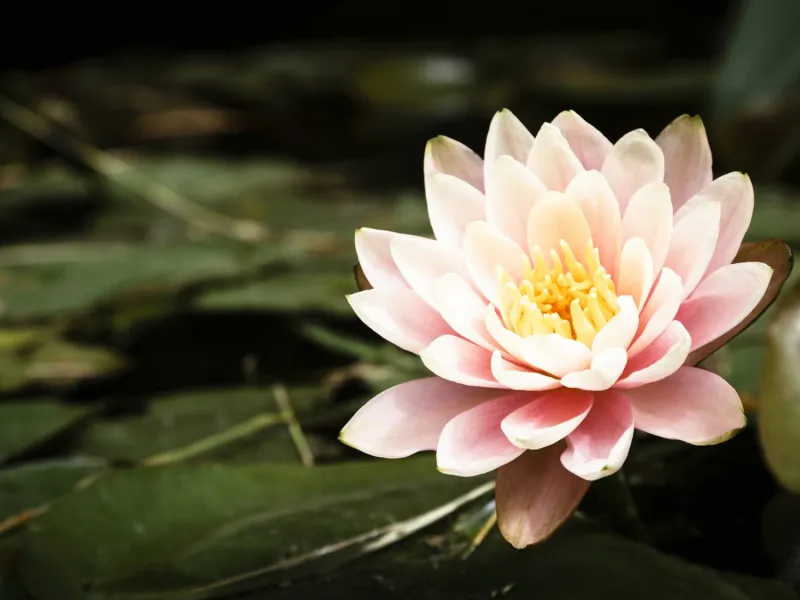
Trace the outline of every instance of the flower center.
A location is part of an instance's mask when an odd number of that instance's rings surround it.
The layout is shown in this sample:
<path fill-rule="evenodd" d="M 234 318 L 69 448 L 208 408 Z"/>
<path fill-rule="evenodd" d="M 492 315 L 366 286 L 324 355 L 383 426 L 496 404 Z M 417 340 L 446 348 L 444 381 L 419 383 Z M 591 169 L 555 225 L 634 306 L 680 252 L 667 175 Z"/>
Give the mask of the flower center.
<path fill-rule="evenodd" d="M 556 333 L 568 339 L 576 340 L 590 347 L 597 333 L 619 310 L 614 283 L 599 261 L 599 251 L 588 243 L 583 262 L 577 260 L 568 244 L 562 239 L 560 245 L 564 261 L 554 249 L 550 251 L 550 267 L 541 249 L 537 246 L 533 248 L 533 268 L 526 257 L 523 280 L 518 283 L 501 267 L 498 272 L 500 288 L 500 309 L 507 328 L 524 338 L 536 334 L 547 334 Z"/>

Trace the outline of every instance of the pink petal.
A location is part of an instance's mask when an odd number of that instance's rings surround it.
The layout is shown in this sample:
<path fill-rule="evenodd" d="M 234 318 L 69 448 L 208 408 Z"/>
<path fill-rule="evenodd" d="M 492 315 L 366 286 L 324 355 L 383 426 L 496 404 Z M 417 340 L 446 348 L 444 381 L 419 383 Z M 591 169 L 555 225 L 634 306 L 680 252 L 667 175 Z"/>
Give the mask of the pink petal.
<path fill-rule="evenodd" d="M 568 374 L 561 378 L 561 382 L 565 387 L 590 391 L 600 391 L 609 389 L 616 383 L 624 371 L 627 361 L 627 354 L 624 348 L 609 348 L 594 354 L 589 369 L 578 371 Z"/>
<path fill-rule="evenodd" d="M 624 395 L 613 390 L 594 395 L 594 404 L 589 414 L 575 431 L 567 437 L 567 448 L 561 457 L 562 465 L 573 473 L 589 481 L 593 481 L 612 474 L 619 470 L 627 457 L 634 431 L 634 420 L 630 404 Z"/>
<path fill-rule="evenodd" d="M 530 450 L 537 450 L 551 445 L 561 440 L 577 428 L 589 412 L 593 403 L 592 395 L 588 392 L 561 389 L 543 394 L 508 415 L 501 423 L 501 428 L 511 443 L 518 447 Z"/>
<path fill-rule="evenodd" d="M 621 246 L 621 217 L 617 200 L 606 179 L 597 171 L 586 171 L 575 176 L 564 193 L 577 203 L 588 223 L 594 245 L 598 250 L 601 263 L 609 273 L 613 272 Z"/>
<path fill-rule="evenodd" d="M 525 245 L 527 237 L 527 223 L 530 212 L 537 199 L 547 191 L 544 185 L 526 166 L 509 156 L 504 155 L 498 158 L 493 166 L 490 179 L 487 179 L 487 222 L 508 238 L 519 244 Z"/>
<path fill-rule="evenodd" d="M 675 215 L 675 221 L 679 222 L 699 206 L 711 200 L 719 202 L 721 206 L 721 214 L 719 234 L 716 249 L 706 272 L 708 275 L 721 267 L 730 264 L 738 252 L 752 217 L 754 206 L 754 193 L 750 177 L 741 173 L 730 173 L 715 180 L 698 194 L 691 198 Z"/>
<path fill-rule="evenodd" d="M 709 371 L 692 367 L 683 367 L 668 378 L 624 392 L 631 404 L 636 428 L 659 437 L 678 440 L 697 445 L 713 444 L 727 439 L 736 431 L 742 428 L 746 422 L 739 397 L 735 389 L 720 376 Z"/>
<path fill-rule="evenodd" d="M 512 462 L 500 468 L 497 476 L 495 492 L 498 526 L 503 536 L 516 548 L 520 549 L 548 538 L 576 509 L 589 487 L 589 482 L 574 475 L 562 467 L 559 458 L 563 444 L 557 444 L 539 451 L 528 451 Z"/>
<path fill-rule="evenodd" d="M 680 277 L 671 270 L 665 267 L 662 270 L 658 280 L 648 300 L 640 314 L 638 332 L 628 351 L 629 357 L 633 357 L 646 348 L 662 333 L 677 314 L 681 303 L 683 287 Z"/>
<path fill-rule="evenodd" d="M 664 181 L 664 157 L 660 148 L 647 134 L 644 130 L 639 129 L 631 132 L 622 137 L 614 146 L 604 162 L 601 171 L 608 181 L 620 205 L 620 212 L 624 214 L 630 200 L 634 193 L 642 187 L 650 183 L 660 182 Z"/>
<path fill-rule="evenodd" d="M 348 301 L 358 318 L 379 335 L 393 344 L 405 350 L 418 354 L 434 340 L 451 332 L 450 328 L 435 311 L 412 291 L 407 289 L 377 288 L 356 293 L 347 297 Z"/>
<path fill-rule="evenodd" d="M 692 351 L 719 337 L 737 325 L 753 310 L 765 293 L 774 270 L 766 264 L 753 262 L 732 264 L 720 268 L 706 278 L 680 308 L 676 318 L 686 327 L 692 337 Z"/>
<path fill-rule="evenodd" d="M 564 191 L 573 178 L 584 169 L 580 161 L 571 149 L 569 144 L 558 128 L 548 123 L 544 123 L 534 141 L 527 161 L 527 165 L 549 190 Z"/>
<path fill-rule="evenodd" d="M 484 153 L 485 165 L 493 165 L 500 156 L 509 155 L 524 164 L 534 141 L 534 137 L 509 109 L 504 109 L 495 114 L 490 126 Z"/>
<path fill-rule="evenodd" d="M 644 350 L 628 363 L 624 376 L 616 383 L 615 387 L 624 389 L 642 386 L 668 377 L 677 371 L 685 362 L 691 348 L 691 337 L 682 324 L 677 321 L 672 321 L 662 334 Z"/>
<path fill-rule="evenodd" d="M 558 334 L 535 334 L 523 339 L 520 348 L 520 352 L 524 361 L 533 367 L 556 377 L 561 377 L 571 372 L 587 368 L 591 361 L 592 353 L 587 346 L 580 342 L 565 338 Z"/>
<path fill-rule="evenodd" d="M 647 299 L 653 284 L 654 276 L 653 262 L 647 245 L 643 239 L 635 237 L 627 240 L 621 252 L 618 270 L 616 291 L 618 295 L 626 295 L 631 297 L 638 308 L 642 307 Z"/>
<path fill-rule="evenodd" d="M 485 215 L 485 198 L 478 190 L 464 181 L 453 176 L 440 173 L 433 173 L 425 178 L 425 187 L 429 216 L 432 228 L 437 240 L 445 244 L 456 247 L 460 247 L 466 225 L 474 221 L 483 220 Z"/>
<path fill-rule="evenodd" d="M 439 309 L 433 299 L 432 284 L 439 278 L 447 273 L 456 273 L 463 276 L 469 276 L 461 254 L 456 248 L 444 244 L 436 240 L 414 236 L 404 236 L 394 239 L 391 243 L 390 248 L 392 256 L 397 267 L 410 287 L 425 301 L 434 308 Z"/>
<path fill-rule="evenodd" d="M 502 432 L 501 423 L 506 416 L 521 406 L 530 401 L 529 395 L 522 393 L 512 393 L 480 404 L 456 416 L 445 425 L 438 441 L 437 450 L 437 466 L 440 471 L 446 474 L 466 477 L 480 475 L 494 470 L 518 457 L 524 450 L 512 445 Z"/>
<path fill-rule="evenodd" d="M 462 412 L 496 396 L 500 392 L 454 384 L 439 378 L 432 377 L 399 384 L 377 395 L 362 407 L 350 420 L 340 433 L 341 441 L 365 453 L 382 458 L 403 458 L 420 451 L 435 450 L 442 430 L 447 422 Z"/>
<path fill-rule="evenodd" d="M 365 228 L 360 228 L 355 235 L 355 247 L 359 262 L 366 277 L 374 288 L 407 287 L 405 280 L 398 269 L 391 254 L 390 245 L 392 240 L 405 237 L 404 235 L 388 231 Z"/>
<path fill-rule="evenodd" d="M 587 122 L 574 111 L 563 111 L 553 120 L 552 125 L 558 128 L 585 169 L 589 170 L 593 169 L 597 170 L 601 169 L 613 145 L 601 132 Z"/>
<path fill-rule="evenodd" d="M 627 240 L 635 237 L 642 238 L 647 244 L 652 260 L 654 273 L 658 273 L 663 264 L 669 248 L 673 227 L 673 212 L 668 187 L 663 183 L 658 182 L 645 185 L 636 191 L 632 196 L 622 219 L 623 240 Z"/>
<path fill-rule="evenodd" d="M 638 309 L 633 299 L 629 296 L 620 296 L 618 300 L 620 312 L 609 320 L 607 324 L 598 332 L 592 344 L 592 352 L 596 354 L 610 348 L 618 348 L 627 349 L 638 329 L 639 319 Z"/>
<path fill-rule="evenodd" d="M 443 136 L 439 136 L 429 141 L 426 149 L 424 166 L 426 174 L 431 174 L 438 172 L 454 176 L 468 183 L 480 191 L 484 192 L 483 175 L 483 160 L 472 150 L 460 142 Z"/>
<path fill-rule="evenodd" d="M 490 335 L 486 328 L 485 319 L 487 304 L 462 277 L 454 273 L 450 273 L 438 279 L 433 285 L 433 294 L 435 302 L 443 319 L 452 327 L 454 331 L 466 339 L 482 347 L 492 351 L 496 350 L 499 346 Z"/>
<path fill-rule="evenodd" d="M 453 382 L 471 386 L 491 388 L 500 388 L 504 387 L 496 381 L 492 375 L 491 364 L 491 353 L 473 343 L 453 335 L 443 335 L 435 340 L 419 353 L 424 365 L 436 375 Z"/>
<path fill-rule="evenodd" d="M 515 281 L 520 281 L 524 274 L 525 265 L 529 264 L 525 252 L 515 243 L 484 222 L 479 221 L 470 224 L 466 230 L 464 238 L 464 256 L 468 270 L 478 288 L 490 302 L 497 304 L 499 299 L 499 291 L 500 287 L 498 267 L 502 267 Z"/>
<path fill-rule="evenodd" d="M 691 197 L 707 186 L 712 180 L 712 156 L 705 129 L 700 118 L 683 115 L 675 120 L 663 130 L 655 140 L 664 153 L 665 171 L 664 180 L 670 188 L 673 206 L 676 211 Z"/>
<path fill-rule="evenodd" d="M 711 259 L 716 247 L 719 233 L 721 211 L 720 204 L 715 201 L 709 201 L 702 204 L 675 224 L 669 249 L 664 265 L 679 275 L 684 283 L 683 287 L 682 300 L 689 296 L 695 289 L 706 272 Z"/>
<path fill-rule="evenodd" d="M 549 376 L 545 374 L 539 373 L 505 359 L 499 351 L 492 354 L 491 364 L 492 374 L 499 383 L 510 389 L 525 391 L 541 391 L 555 389 L 561 385 L 558 379 Z"/>
<path fill-rule="evenodd" d="M 548 259 L 551 250 L 555 250 L 561 255 L 560 241 L 565 240 L 575 255 L 581 257 L 591 240 L 591 233 L 587 221 L 576 202 L 559 192 L 549 192 L 539 198 L 532 210 L 527 223 L 529 249 L 533 252 L 534 247 L 538 246 Z"/>

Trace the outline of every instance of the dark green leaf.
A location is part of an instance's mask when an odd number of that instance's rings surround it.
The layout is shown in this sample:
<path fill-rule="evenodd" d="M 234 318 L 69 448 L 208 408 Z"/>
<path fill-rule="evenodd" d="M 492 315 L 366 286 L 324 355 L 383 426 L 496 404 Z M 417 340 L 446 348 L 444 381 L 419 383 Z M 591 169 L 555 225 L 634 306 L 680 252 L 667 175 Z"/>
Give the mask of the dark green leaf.
<path fill-rule="evenodd" d="M 0 597 L 4 600 L 35 600 L 26 590 L 20 579 L 16 570 L 16 565 L 17 545 L 16 541 L 7 540 L 0 540 Z"/>
<path fill-rule="evenodd" d="M 6 460 L 31 448 L 39 445 L 78 423 L 93 411 L 85 407 L 67 405 L 53 400 L 40 400 L 32 399 L 12 403 L 0 404 L 0 461 Z"/>
<path fill-rule="evenodd" d="M 627 540 L 579 523 L 571 523 L 543 544 L 520 551 L 515 550 L 494 533 L 466 560 L 438 555 L 423 543 L 405 544 L 388 553 L 363 560 L 322 579 L 296 582 L 285 587 L 266 590 L 246 596 L 246 600 L 287 600 L 295 598 L 317 598 L 321 600 L 357 600 L 369 598 L 443 600 L 454 598 L 461 600 L 484 600 L 488 598 L 565 600 L 597 599 L 632 600 L 787 600 L 794 598 L 792 590 L 784 584 L 751 578 L 741 587 L 721 577 L 715 572 L 663 554 L 647 546 Z"/>
<path fill-rule="evenodd" d="M 126 461 L 140 461 L 158 454 L 176 451 L 266 415 L 276 415 L 279 411 L 271 387 L 255 388 L 222 388 L 160 396 L 150 401 L 144 414 L 95 421 L 88 426 L 77 443 L 77 451 L 91 455 Z M 265 422 L 263 427 L 255 427 L 250 434 L 212 448 L 197 455 L 200 460 L 221 459 L 287 461 L 297 461 L 297 451 L 283 423 L 271 425 Z M 301 412 L 324 404 L 325 400 L 319 388 L 300 387 L 289 390 L 293 410 Z"/>
<path fill-rule="evenodd" d="M 784 296 L 773 314 L 767 329 L 767 340 L 759 401 L 759 428 L 762 445 L 768 463 L 782 485 L 794 492 L 800 492 L 800 286 L 796 285 Z"/>
<path fill-rule="evenodd" d="M 754 110 L 774 103 L 795 86 L 800 72 L 800 49 L 797 44 L 797 24 L 800 20 L 800 4 L 792 0 L 750 0 L 742 3 L 734 29 L 729 39 L 714 91 L 715 108 L 720 116 L 739 110 Z"/>
<path fill-rule="evenodd" d="M 33 247 L 28 250 L 31 257 L 13 255 L 12 250 L 20 255 L 21 249 L 7 250 L 0 254 L 0 266 L 6 265 L 0 285 L 0 294 L 6 307 L 4 317 L 11 320 L 46 317 L 63 312 L 85 309 L 131 286 L 145 283 L 173 288 L 200 278 L 229 274 L 243 267 L 232 248 L 226 245 L 187 244 L 183 245 L 94 245 L 75 247 L 64 246 L 47 261 L 36 257 L 46 249 Z"/>
<path fill-rule="evenodd" d="M 229 289 L 209 291 L 198 298 L 196 304 L 199 308 L 209 310 L 252 309 L 286 311 L 308 311 L 317 310 L 335 313 L 351 314 L 352 312 L 345 298 L 346 295 L 353 292 L 351 275 L 345 268 L 340 271 L 328 273 L 308 273 L 296 272 L 278 276 L 265 281 L 258 281 Z"/>
<path fill-rule="evenodd" d="M 131 470 L 105 475 L 90 487 L 63 498 L 25 531 L 22 567 L 27 586 L 39 600 L 67 600 L 86 597 L 84 589 L 163 592 L 180 588 L 198 586 L 265 567 L 309 551 L 424 512 L 477 485 L 475 480 L 441 476 L 428 457 L 398 461 L 369 461 L 329 467 L 224 466 L 174 467 Z"/>
<path fill-rule="evenodd" d="M 24 511 L 37 508 L 55 498 L 72 490 L 82 479 L 106 469 L 107 463 L 101 459 L 77 457 L 78 458 L 30 463 L 17 467 L 0 470 L 0 522 Z"/>

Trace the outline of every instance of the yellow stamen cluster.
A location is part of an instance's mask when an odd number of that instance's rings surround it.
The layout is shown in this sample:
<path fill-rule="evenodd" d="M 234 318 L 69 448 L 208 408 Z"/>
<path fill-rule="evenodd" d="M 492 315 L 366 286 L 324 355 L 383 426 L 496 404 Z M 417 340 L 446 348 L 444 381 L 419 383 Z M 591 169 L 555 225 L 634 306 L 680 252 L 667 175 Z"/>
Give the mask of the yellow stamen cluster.
<path fill-rule="evenodd" d="M 556 333 L 566 338 L 576 340 L 590 347 L 597 333 L 619 310 L 614 282 L 600 263 L 598 250 L 588 243 L 583 262 L 578 261 L 567 243 L 560 240 L 561 254 L 551 249 L 549 267 L 543 251 L 537 246 L 533 248 L 533 268 L 527 258 L 523 279 L 519 284 L 504 270 L 500 269 L 498 275 L 500 286 L 500 307 L 506 326 L 522 337 L 538 334 Z"/>

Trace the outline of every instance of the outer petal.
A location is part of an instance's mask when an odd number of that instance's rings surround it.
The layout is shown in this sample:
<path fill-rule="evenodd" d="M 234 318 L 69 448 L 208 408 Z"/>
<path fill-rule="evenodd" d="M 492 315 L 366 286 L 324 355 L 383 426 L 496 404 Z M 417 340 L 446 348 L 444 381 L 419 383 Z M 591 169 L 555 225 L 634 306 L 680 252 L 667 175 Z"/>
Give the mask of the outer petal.
<path fill-rule="evenodd" d="M 441 432 L 447 422 L 462 412 L 496 396 L 500 392 L 454 384 L 439 378 L 432 377 L 399 384 L 379 394 L 363 406 L 350 420 L 340 433 L 340 438 L 344 443 L 370 455 L 385 458 L 403 458 L 420 451 L 435 450 Z"/>
<path fill-rule="evenodd" d="M 671 270 L 665 267 L 662 271 L 658 280 L 648 300 L 640 314 L 639 323 L 637 334 L 627 353 L 632 358 L 642 351 L 660 335 L 675 317 L 679 309 L 682 297 L 683 285 L 680 277 Z"/>
<path fill-rule="evenodd" d="M 500 468 L 498 472 L 495 492 L 499 530 L 516 549 L 540 542 L 550 536 L 575 510 L 589 487 L 589 482 L 574 475 L 562 467 L 558 457 L 562 449 L 562 443 L 540 450 L 526 452 L 514 461 Z"/>
<path fill-rule="evenodd" d="M 484 153 L 485 165 L 493 165 L 498 158 L 503 155 L 509 155 L 524 164 L 534 141 L 534 137 L 529 131 L 510 110 L 504 109 L 495 114 L 490 126 Z"/>
<path fill-rule="evenodd" d="M 716 247 L 719 233 L 721 211 L 720 204 L 715 201 L 709 201 L 700 205 L 684 218 L 676 223 L 664 265 L 679 275 L 683 281 L 683 291 L 681 299 L 684 299 L 692 293 L 706 272 L 711 259 Z"/>
<path fill-rule="evenodd" d="M 537 245 L 549 259 L 550 250 L 554 250 L 561 254 L 560 240 L 565 240 L 574 253 L 581 257 L 591 240 L 591 233 L 589 226 L 578 205 L 574 201 L 563 194 L 556 192 L 549 192 L 540 198 L 531 211 L 528 222 L 528 242 L 531 253 Z"/>
<path fill-rule="evenodd" d="M 492 375 L 491 366 L 491 353 L 484 349 L 472 343 L 454 335 L 443 335 L 435 340 L 420 353 L 423 364 L 433 373 L 447 380 L 465 385 L 490 388 L 500 388 L 504 387 L 496 381 Z"/>
<path fill-rule="evenodd" d="M 469 273 L 478 288 L 491 303 L 498 304 L 500 283 L 498 277 L 498 267 L 502 267 L 515 281 L 520 281 L 524 273 L 525 266 L 529 264 L 525 252 L 517 245 L 484 222 L 474 222 L 467 227 L 464 239 L 464 255 Z"/>
<path fill-rule="evenodd" d="M 662 151 L 643 129 L 639 129 L 631 132 L 622 137 L 614 146 L 605 161 L 601 171 L 609 182 L 620 204 L 621 213 L 624 214 L 632 195 L 640 188 L 650 183 L 660 182 L 664 181 L 664 157 Z"/>
<path fill-rule="evenodd" d="M 413 291 L 406 289 L 395 289 L 377 288 L 356 293 L 347 297 L 349 303 L 358 317 L 374 331 L 388 341 L 405 350 L 418 354 L 434 340 L 451 332 L 450 328 L 435 311 L 417 296 Z"/>
<path fill-rule="evenodd" d="M 739 324 L 711 342 L 691 352 L 687 360 L 686 365 L 694 365 L 703 360 L 737 335 L 743 331 L 770 307 L 775 300 L 791 272 L 793 264 L 792 251 L 785 242 L 775 239 L 770 239 L 759 242 L 744 243 L 733 262 L 762 262 L 771 266 L 774 270 L 765 294 L 756 306 Z"/>
<path fill-rule="evenodd" d="M 572 150 L 569 144 L 558 128 L 548 123 L 544 123 L 536 137 L 527 160 L 528 167 L 533 171 L 549 190 L 564 191 L 569 183 L 576 175 L 584 170 L 583 166 Z"/>
<path fill-rule="evenodd" d="M 614 145 L 598 130 L 583 119 L 574 111 L 563 111 L 553 120 L 552 125 L 558 128 L 585 169 L 589 170 L 593 169 L 597 170 L 601 169 L 607 156 Z"/>
<path fill-rule="evenodd" d="M 696 116 L 683 115 L 675 120 L 663 130 L 655 140 L 664 153 L 665 169 L 664 181 L 669 187 L 672 198 L 673 207 L 676 211 L 691 197 L 707 186 L 712 180 L 712 155 L 702 120 Z"/>
<path fill-rule="evenodd" d="M 487 222 L 505 236 L 524 247 L 526 243 L 528 217 L 535 202 L 547 191 L 543 183 L 522 163 L 505 154 L 497 159 L 491 171 L 491 183 L 487 192 Z"/>
<path fill-rule="evenodd" d="M 420 297 L 434 308 L 438 308 L 433 298 L 432 286 L 437 279 L 448 273 L 454 273 L 464 276 L 469 276 L 461 254 L 456 248 L 444 244 L 436 240 L 414 236 L 404 236 L 393 239 L 390 246 L 392 257 L 400 272 L 408 284 Z"/>
<path fill-rule="evenodd" d="M 657 339 L 628 363 L 624 376 L 615 384 L 615 388 L 630 388 L 637 387 L 663 379 L 675 373 L 683 364 L 688 356 L 691 345 L 691 337 L 682 324 L 674 320 Z"/>
<path fill-rule="evenodd" d="M 627 240 L 637 237 L 643 239 L 647 245 L 652 259 L 654 273 L 658 273 L 662 266 L 668 251 L 673 229 L 673 213 L 670 199 L 669 190 L 665 184 L 658 182 L 644 185 L 633 194 L 622 219 L 623 240 Z"/>
<path fill-rule="evenodd" d="M 724 441 L 746 424 L 739 397 L 735 389 L 716 373 L 693 367 L 683 367 L 669 378 L 624 392 L 632 406 L 636 428 L 660 437 L 679 440 L 696 445 L 705 445 Z"/>
<path fill-rule="evenodd" d="M 517 458 L 524 451 L 510 443 L 502 431 L 500 424 L 506 416 L 531 400 L 527 394 L 512 393 L 478 405 L 458 415 L 448 422 L 443 429 L 437 445 L 437 468 L 445 474 L 469 477 L 489 472 Z"/>
<path fill-rule="evenodd" d="M 620 255 L 620 260 L 617 277 L 617 294 L 631 297 L 639 310 L 646 301 L 652 288 L 654 277 L 654 270 L 652 257 L 646 243 L 642 238 L 635 237 L 627 240 Z"/>
<path fill-rule="evenodd" d="M 676 318 L 686 327 L 692 337 L 692 350 L 700 347 L 722 335 L 734 327 L 752 311 L 766 292 L 773 270 L 770 266 L 760 263 L 735 263 L 721 268 L 714 272 L 703 281 L 689 298 L 680 308 Z"/>
<path fill-rule="evenodd" d="M 613 273 L 621 246 L 621 216 L 618 202 L 606 179 L 597 171 L 586 171 L 575 176 L 564 193 L 577 203 L 586 219 L 589 226 L 594 246 L 598 249 L 601 263 L 609 273 Z"/>
<path fill-rule="evenodd" d="M 454 273 L 450 273 L 438 279 L 434 284 L 432 289 L 435 302 L 443 319 L 452 327 L 454 331 L 466 339 L 484 348 L 494 351 L 499 347 L 487 330 L 485 319 L 487 304 L 462 277 Z"/>
<path fill-rule="evenodd" d="M 406 237 L 405 235 L 388 231 L 365 228 L 360 228 L 355 235 L 355 246 L 360 265 L 371 286 L 375 288 L 407 287 L 405 280 L 401 274 L 391 254 L 390 247 L 392 240 Z"/>
<path fill-rule="evenodd" d="M 426 149 L 424 166 L 426 175 L 438 172 L 452 175 L 468 183 L 480 191 L 484 192 L 483 177 L 483 160 L 472 150 L 460 142 L 443 136 L 439 136 L 429 141 Z"/>
<path fill-rule="evenodd" d="M 691 198 L 674 216 L 677 223 L 697 208 L 710 200 L 719 202 L 721 206 L 721 215 L 719 236 L 716 248 L 707 270 L 708 275 L 721 267 L 731 263 L 739 249 L 752 217 L 754 206 L 754 191 L 749 177 L 741 173 L 730 173 L 715 180 L 698 194 Z"/>
<path fill-rule="evenodd" d="M 565 468 L 582 478 L 591 481 L 610 475 L 619 470 L 627 457 L 634 431 L 634 420 L 629 401 L 624 395 L 614 390 L 595 395 L 594 406 L 589 414 L 575 431 L 567 437 L 567 450 L 561 455 L 561 461 Z"/>
<path fill-rule="evenodd" d="M 429 216 L 432 228 L 437 240 L 445 244 L 460 248 L 464 231 L 467 225 L 474 221 L 483 220 L 485 215 L 485 198 L 479 191 L 469 184 L 454 176 L 441 173 L 433 173 L 425 178 L 425 187 Z"/>
<path fill-rule="evenodd" d="M 562 440 L 579 426 L 592 407 L 593 399 L 589 392 L 561 389 L 546 393 L 511 413 L 501 423 L 502 430 L 512 444 L 521 448 L 532 450 L 544 448 Z"/>

